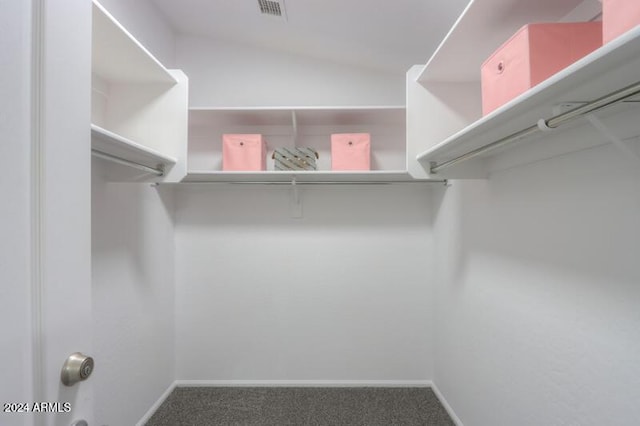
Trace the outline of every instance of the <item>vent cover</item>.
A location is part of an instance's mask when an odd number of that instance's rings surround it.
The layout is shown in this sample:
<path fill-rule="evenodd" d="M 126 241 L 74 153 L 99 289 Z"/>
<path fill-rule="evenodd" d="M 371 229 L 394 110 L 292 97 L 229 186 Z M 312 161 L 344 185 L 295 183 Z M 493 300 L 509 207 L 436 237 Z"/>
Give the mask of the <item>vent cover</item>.
<path fill-rule="evenodd" d="M 284 5 L 284 0 L 257 0 L 261 14 L 286 19 L 286 13 Z"/>

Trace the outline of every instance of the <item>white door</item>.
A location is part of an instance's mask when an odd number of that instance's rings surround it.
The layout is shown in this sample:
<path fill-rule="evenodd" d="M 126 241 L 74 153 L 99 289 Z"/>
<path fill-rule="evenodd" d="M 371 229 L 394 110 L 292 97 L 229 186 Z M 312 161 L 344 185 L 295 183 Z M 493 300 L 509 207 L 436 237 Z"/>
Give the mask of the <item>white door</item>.
<path fill-rule="evenodd" d="M 0 320 L 6 334 L 0 341 L 0 402 L 3 410 L 0 419 L 2 425 L 43 425 L 68 426 L 83 418 L 91 425 L 93 407 L 91 379 L 69 387 L 61 384 L 60 375 L 64 360 L 73 352 L 91 353 L 90 194 L 90 78 L 91 0 L 0 0 L 0 25 L 3 29 L 0 44 L 1 77 L 0 112 L 3 175 L 0 186 L 4 207 L 0 211 L 2 227 L 0 242 L 1 267 Z"/>
<path fill-rule="evenodd" d="M 40 37 L 42 41 L 42 96 L 39 100 L 41 116 L 40 151 L 42 155 L 40 175 L 40 210 L 42 214 L 40 223 L 41 269 L 41 347 L 38 351 L 42 357 L 42 401 L 66 404 L 58 413 L 44 415 L 46 425 L 65 426 L 84 418 L 91 426 L 93 406 L 91 378 L 68 388 L 60 382 L 60 372 L 65 359 L 75 351 L 91 355 L 91 234 L 90 211 L 91 202 L 90 117 L 91 41 L 91 0 L 34 0 L 36 6 L 42 7 L 42 23 Z M 96 369 L 101 365 L 96 358 Z"/>

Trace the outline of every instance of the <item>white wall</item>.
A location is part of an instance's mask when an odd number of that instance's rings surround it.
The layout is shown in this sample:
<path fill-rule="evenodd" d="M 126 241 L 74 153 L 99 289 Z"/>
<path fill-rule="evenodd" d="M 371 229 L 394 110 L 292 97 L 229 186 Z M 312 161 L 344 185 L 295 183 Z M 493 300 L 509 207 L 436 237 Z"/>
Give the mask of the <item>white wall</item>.
<path fill-rule="evenodd" d="M 94 160 L 92 191 L 92 274 L 94 329 L 94 356 L 96 360 L 96 369 L 92 378 L 95 391 L 95 418 L 98 425 L 133 425 L 140 419 L 174 381 L 175 354 L 174 323 L 174 253 L 173 199 L 170 190 L 153 188 L 148 184 L 107 183 L 102 178 L 103 166 L 102 160 Z"/>
<path fill-rule="evenodd" d="M 31 15 L 29 2 L 0 2 L 0 25 L 3 35 L 0 39 L 0 135 L 0 160 L 4 175 L 0 182 L 0 195 L 3 201 L 0 210 L 0 314 L 0 323 L 3 327 L 0 345 L 0 402 L 11 402 L 28 401 L 32 400 L 31 351 L 30 266 L 31 235 L 30 230 L 30 90 L 30 23 Z M 0 414 L 0 424 L 10 426 L 27 424 L 28 414 L 7 414 L 2 410 Z"/>
<path fill-rule="evenodd" d="M 389 74 L 364 68 L 335 63 L 298 55 L 218 41 L 202 37 L 178 36 L 176 43 L 176 63 L 190 78 L 190 106 L 210 107 L 283 106 L 335 106 L 372 105 L 405 105 L 404 75 Z"/>
<path fill-rule="evenodd" d="M 435 381 L 465 426 L 492 425 L 636 425 L 640 423 L 640 363 L 640 268 L 638 262 L 640 250 L 640 168 L 609 145 L 496 173 L 487 181 L 456 181 L 436 205 L 435 223 L 437 244 L 438 286 L 436 302 Z"/>
<path fill-rule="evenodd" d="M 174 68 L 175 58 L 175 35 L 171 26 L 167 23 L 166 19 L 153 3 L 148 0 L 99 0 L 100 3 L 148 50 L 167 68 Z"/>
<path fill-rule="evenodd" d="M 303 187 L 304 219 L 290 218 L 288 187 L 195 185 L 180 188 L 176 200 L 176 263 L 177 285 L 176 302 L 177 380 L 329 380 L 430 380 L 432 376 L 432 284 L 429 278 L 432 268 L 433 245 L 429 214 L 430 192 L 425 186 Z"/>
<path fill-rule="evenodd" d="M 94 376 L 96 421 L 102 425 L 131 425 L 137 423 L 174 381 L 175 355 L 174 320 L 174 287 L 173 202 L 169 190 L 158 190 L 144 184 L 122 184 L 106 183 L 102 176 L 104 171 L 101 161 L 94 160 L 92 195 L 92 273 L 94 329 L 94 355 L 97 367 Z M 175 35 L 162 15 L 150 1 L 101 0 L 101 4 L 168 69 L 174 66 Z"/>
<path fill-rule="evenodd" d="M 302 106 L 403 105 L 405 101 L 404 75 L 388 73 L 368 68 L 329 62 L 315 58 L 272 50 L 230 43 L 197 36 L 177 36 L 160 11 L 149 1 L 101 0 L 101 4 L 118 20 L 155 56 L 168 68 L 181 68 L 188 76 L 190 81 L 190 106 Z"/>
<path fill-rule="evenodd" d="M 177 380 L 331 380 L 430 380 L 432 376 L 432 312 L 430 308 L 432 287 L 429 280 L 432 243 L 429 213 L 429 190 L 417 187 L 304 187 L 304 219 L 291 219 L 289 208 L 289 187 L 194 186 L 180 189 L 177 197 L 176 260 L 176 298 Z M 267 49 L 262 49 L 191 36 L 178 36 L 175 62 L 190 78 L 190 107 L 404 105 L 405 99 L 404 77 Z"/>

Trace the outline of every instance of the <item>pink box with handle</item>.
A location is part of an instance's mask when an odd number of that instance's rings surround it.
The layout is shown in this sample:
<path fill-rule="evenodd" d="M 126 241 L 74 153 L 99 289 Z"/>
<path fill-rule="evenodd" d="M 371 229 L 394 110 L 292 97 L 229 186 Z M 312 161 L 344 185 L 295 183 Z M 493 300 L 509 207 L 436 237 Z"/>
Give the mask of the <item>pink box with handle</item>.
<path fill-rule="evenodd" d="M 530 24 L 523 27 L 488 58 L 483 64 L 481 70 L 482 106 L 484 116 L 595 50 L 602 45 L 602 22 L 580 22 L 578 23 L 546 23 Z"/>
<path fill-rule="evenodd" d="M 331 149 L 332 171 L 347 171 L 370 170 L 370 134 L 366 133 L 346 133 L 342 134 L 331 134 Z"/>
<path fill-rule="evenodd" d="M 266 142 L 261 134 L 224 134 L 222 138 L 223 140 L 223 171 L 262 171 L 266 170 Z"/>
<path fill-rule="evenodd" d="M 602 0 L 603 38 L 603 42 L 607 43 L 640 24 L 640 0 Z"/>

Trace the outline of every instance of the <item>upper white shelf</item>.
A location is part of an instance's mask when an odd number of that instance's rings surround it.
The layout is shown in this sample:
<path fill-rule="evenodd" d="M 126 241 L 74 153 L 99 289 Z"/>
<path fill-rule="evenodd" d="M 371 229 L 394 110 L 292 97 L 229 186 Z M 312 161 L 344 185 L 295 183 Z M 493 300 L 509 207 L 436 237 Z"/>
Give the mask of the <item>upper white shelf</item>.
<path fill-rule="evenodd" d="M 246 126 L 263 126 L 268 125 L 275 126 L 308 125 L 349 125 L 386 124 L 404 125 L 406 106 L 375 106 L 371 107 L 270 107 L 256 108 L 252 107 L 244 108 L 194 107 L 189 110 L 190 126 L 223 124 L 227 126 L 239 125 Z"/>
<path fill-rule="evenodd" d="M 115 157 L 143 165 L 148 167 L 155 168 L 161 165 L 167 168 L 177 163 L 177 159 L 163 154 L 151 148 L 147 147 L 114 133 L 93 124 L 91 126 L 91 133 L 92 149 Z"/>
<path fill-rule="evenodd" d="M 379 106 L 293 107 L 201 108 L 190 108 L 189 113 L 189 130 L 188 178 L 209 181 L 291 181 L 291 174 L 274 171 L 270 152 L 279 147 L 308 146 L 313 148 L 319 153 L 318 172 L 308 172 L 301 175 L 301 179 L 359 181 L 407 180 L 406 123 L 406 106 Z M 258 133 L 264 135 L 267 142 L 267 171 L 255 173 L 235 173 L 222 171 L 222 138 L 225 133 Z M 360 173 L 336 173 L 331 171 L 331 133 L 357 133 L 368 132 L 371 136 L 371 171 Z"/>
<path fill-rule="evenodd" d="M 92 24 L 93 28 L 92 45 L 92 71 L 107 81 L 128 82 L 160 82 L 174 84 L 178 82 L 159 61 L 122 26 L 104 7 L 94 0 L 93 5 Z"/>
<path fill-rule="evenodd" d="M 420 83 L 435 82 L 459 82 L 478 81 L 480 77 L 480 66 L 494 51 L 514 34 L 523 25 L 534 22 L 555 22 L 574 18 L 579 19 L 580 15 L 572 15 L 573 11 L 585 4 L 585 0 L 472 0 L 429 60 L 418 78 Z M 587 4 L 592 2 L 598 6 L 597 0 L 587 0 Z"/>
<path fill-rule="evenodd" d="M 592 101 L 640 81 L 640 28 L 639 26 L 602 47 L 484 117 L 417 156 L 418 160 L 427 166 L 431 161 L 441 163 L 498 140 L 511 134 L 536 124 L 540 119 L 547 119 L 558 113 L 557 107 L 569 102 L 587 102 Z"/>

